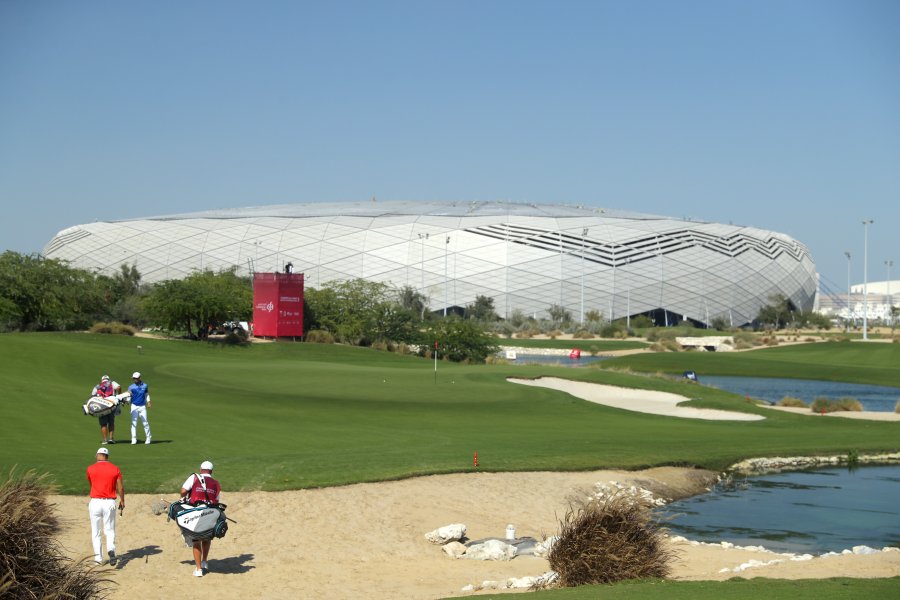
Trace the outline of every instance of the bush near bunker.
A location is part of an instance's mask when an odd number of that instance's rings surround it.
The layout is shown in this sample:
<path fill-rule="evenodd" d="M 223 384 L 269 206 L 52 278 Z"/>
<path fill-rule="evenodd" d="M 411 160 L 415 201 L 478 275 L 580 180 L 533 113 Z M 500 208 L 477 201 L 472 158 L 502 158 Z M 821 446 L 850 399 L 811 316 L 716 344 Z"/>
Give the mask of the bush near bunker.
<path fill-rule="evenodd" d="M 625 492 L 620 492 L 601 498 L 593 498 L 571 505 L 560 523 L 559 538 L 554 544 L 548 556 L 550 568 L 559 574 L 558 584 L 562 587 L 607 583 L 639 578 L 662 578 L 669 574 L 674 554 L 665 546 L 663 529 L 654 518 L 651 509 L 645 502 Z"/>
<path fill-rule="evenodd" d="M 60 531 L 60 523 L 46 497 L 52 490 L 44 481 L 45 477 L 29 471 L 18 477 L 13 471 L 0 487 L 0 598 L 11 600 L 31 600 L 37 598 L 64 598 L 76 600 L 87 600 L 105 597 L 109 581 L 99 577 L 83 562 L 75 562 L 66 557 L 55 537 Z"/>

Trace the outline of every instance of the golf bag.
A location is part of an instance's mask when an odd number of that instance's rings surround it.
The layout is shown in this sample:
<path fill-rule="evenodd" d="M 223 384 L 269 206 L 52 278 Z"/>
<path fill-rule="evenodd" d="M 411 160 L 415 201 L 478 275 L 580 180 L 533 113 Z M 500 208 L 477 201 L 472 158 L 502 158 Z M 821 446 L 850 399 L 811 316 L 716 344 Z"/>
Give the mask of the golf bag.
<path fill-rule="evenodd" d="M 227 505 L 221 504 L 213 504 L 199 503 L 194 505 L 182 499 L 169 505 L 168 518 L 175 521 L 184 536 L 194 541 L 201 540 L 207 540 L 225 537 L 228 527 L 224 511 Z"/>
<path fill-rule="evenodd" d="M 83 414 L 96 417 L 107 415 L 114 412 L 120 403 L 130 402 L 130 392 L 125 392 L 116 395 L 107 397 L 93 396 L 83 406 Z"/>
<path fill-rule="evenodd" d="M 171 504 L 168 510 L 168 520 L 175 520 L 186 539 L 194 541 L 224 537 L 228 529 L 227 520 L 225 513 L 226 505 L 219 503 L 210 502 L 203 477 L 198 476 L 195 472 L 194 476 L 198 478 L 206 495 L 206 502 L 198 502 L 192 503 L 185 498 Z"/>

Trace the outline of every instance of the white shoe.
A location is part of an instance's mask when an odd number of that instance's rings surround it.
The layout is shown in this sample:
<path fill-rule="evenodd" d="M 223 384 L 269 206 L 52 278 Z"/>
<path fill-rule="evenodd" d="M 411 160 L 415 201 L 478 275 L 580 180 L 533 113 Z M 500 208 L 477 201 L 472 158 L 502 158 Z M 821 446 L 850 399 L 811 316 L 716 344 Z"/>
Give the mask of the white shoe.
<path fill-rule="evenodd" d="M 209 570 L 207 561 L 202 561 L 201 564 L 201 569 L 205 571 L 207 571 Z"/>
<path fill-rule="evenodd" d="M 101 556 L 95 556 L 94 560 L 95 564 L 100 565 L 104 564 L 104 561 L 103 561 Z"/>
<path fill-rule="evenodd" d="M 131 444 L 133 445 L 137 443 L 137 440 L 136 439 L 132 439 Z"/>
<path fill-rule="evenodd" d="M 146 442 L 145 440 L 145 444 L 151 444 L 151 437 L 147 437 Z"/>
<path fill-rule="evenodd" d="M 193 572 L 193 576 L 197 577 L 201 577 L 203 576 L 203 572 L 202 569 L 195 569 Z"/>

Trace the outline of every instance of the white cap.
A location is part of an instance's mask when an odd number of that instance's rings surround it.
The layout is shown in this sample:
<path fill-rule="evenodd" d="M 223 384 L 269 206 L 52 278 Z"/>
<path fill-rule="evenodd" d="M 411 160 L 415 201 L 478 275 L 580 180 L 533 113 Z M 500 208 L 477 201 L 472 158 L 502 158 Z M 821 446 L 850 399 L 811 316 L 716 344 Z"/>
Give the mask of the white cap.
<path fill-rule="evenodd" d="M 135 379 L 140 379 L 141 375 L 139 371 L 138 373 L 137 371 L 133 373 L 132 378 Z"/>
<path fill-rule="evenodd" d="M 109 381 L 110 379 L 111 378 L 107 375 L 103 375 L 101 378 L 101 381 Z"/>
<path fill-rule="evenodd" d="M 212 471 L 213 469 L 213 463 L 209 461 L 205 461 L 201 463 L 200 468 L 202 470 L 208 470 Z"/>
<path fill-rule="evenodd" d="M 103 447 L 102 447 L 98 449 L 96 453 L 97 454 L 109 455 L 109 452 L 107 448 Z"/>

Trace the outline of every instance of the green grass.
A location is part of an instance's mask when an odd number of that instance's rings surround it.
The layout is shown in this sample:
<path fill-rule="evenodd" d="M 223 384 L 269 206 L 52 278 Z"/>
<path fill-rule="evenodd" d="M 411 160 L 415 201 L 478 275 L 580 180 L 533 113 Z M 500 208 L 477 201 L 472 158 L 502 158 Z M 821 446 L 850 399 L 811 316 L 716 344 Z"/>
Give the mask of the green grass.
<path fill-rule="evenodd" d="M 686 582 L 664 581 L 637 581 L 603 586 L 597 585 L 529 593 L 528 597 L 537 600 L 594 600 L 598 598 L 609 600 L 719 600 L 724 597 L 730 600 L 757 600 L 762 597 L 771 600 L 854 600 L 895 598 L 900 597 L 900 577 L 876 579 L 837 578 L 818 580 L 781 580 L 760 578 L 746 579 L 736 578 L 723 582 L 706 581 Z M 510 594 L 479 595 L 478 598 L 488 600 L 508 600 Z"/>
<path fill-rule="evenodd" d="M 103 372 L 126 384 L 132 371 L 141 370 L 151 389 L 154 445 L 112 445 L 110 458 L 123 469 L 129 491 L 171 493 L 203 459 L 211 459 L 231 490 L 270 490 L 296 489 L 472 470 L 472 454 L 477 451 L 481 471 L 635 469 L 655 465 L 695 465 L 718 470 L 748 456 L 891 451 L 898 449 L 898 424 L 811 418 L 764 410 L 726 392 L 671 380 L 592 369 L 568 369 L 544 366 L 470 366 L 439 362 L 436 383 L 432 361 L 358 348 L 310 344 L 276 343 L 240 348 L 201 343 L 72 333 L 68 334 L 8 334 L 0 336 L 0 421 L 3 425 L 0 466 L 7 470 L 13 464 L 49 473 L 65 493 L 85 493 L 84 468 L 92 462 L 100 437 L 96 419 L 81 414 L 81 405 Z M 681 393 L 697 398 L 691 405 L 763 413 L 768 419 L 754 422 L 701 421 L 648 415 L 599 406 L 550 390 L 507 383 L 506 376 L 550 375 Z M 129 439 L 127 418 L 118 417 L 117 439 Z M 876 359 L 857 368 L 876 368 Z M 754 353 L 734 355 L 752 360 Z"/>
<path fill-rule="evenodd" d="M 655 353 L 619 357 L 602 362 L 603 368 L 620 368 L 627 367 L 635 371 L 677 373 L 690 369 L 696 371 L 702 380 L 703 374 L 809 379 L 895 386 L 900 385 L 900 344 L 848 342 L 824 342 L 813 344 L 806 344 L 759 349 L 748 352 L 720 353 L 698 352 Z"/>

